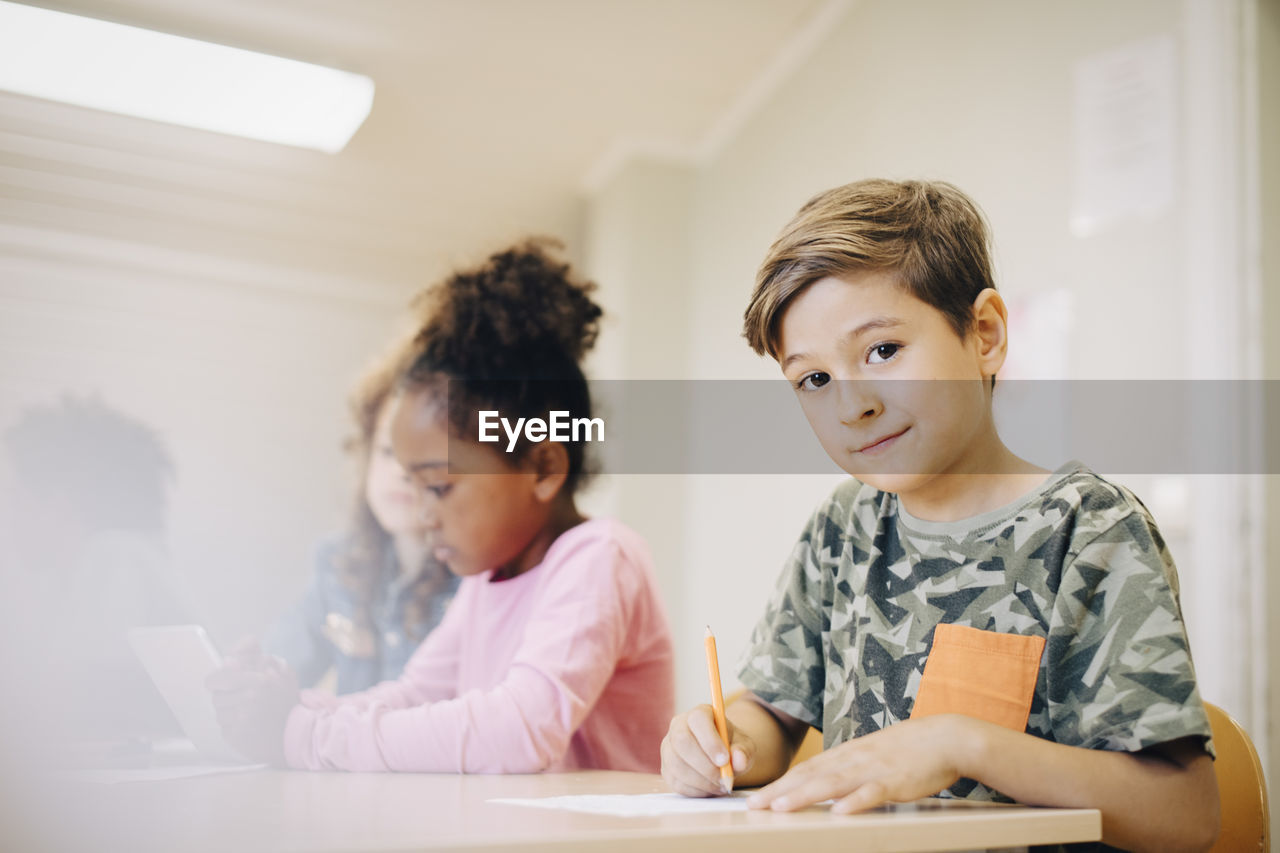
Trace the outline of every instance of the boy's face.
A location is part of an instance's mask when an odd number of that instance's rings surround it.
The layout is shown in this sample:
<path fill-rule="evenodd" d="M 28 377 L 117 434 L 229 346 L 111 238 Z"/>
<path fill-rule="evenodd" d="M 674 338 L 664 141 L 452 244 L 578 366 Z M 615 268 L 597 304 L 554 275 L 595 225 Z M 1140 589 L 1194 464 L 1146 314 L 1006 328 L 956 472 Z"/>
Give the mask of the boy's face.
<path fill-rule="evenodd" d="M 823 448 L 841 468 L 871 486 L 903 495 L 947 488 L 935 478 L 943 474 L 981 473 L 995 435 L 990 406 L 989 377 L 995 374 L 1004 358 L 1002 305 L 993 290 L 980 297 L 979 320 L 991 313 L 990 301 L 994 298 L 1000 321 L 998 346 L 992 347 L 989 337 L 974 332 L 961 339 L 941 312 L 906 292 L 891 271 L 868 271 L 821 279 L 805 288 L 788 306 L 780 323 L 779 362 Z"/>

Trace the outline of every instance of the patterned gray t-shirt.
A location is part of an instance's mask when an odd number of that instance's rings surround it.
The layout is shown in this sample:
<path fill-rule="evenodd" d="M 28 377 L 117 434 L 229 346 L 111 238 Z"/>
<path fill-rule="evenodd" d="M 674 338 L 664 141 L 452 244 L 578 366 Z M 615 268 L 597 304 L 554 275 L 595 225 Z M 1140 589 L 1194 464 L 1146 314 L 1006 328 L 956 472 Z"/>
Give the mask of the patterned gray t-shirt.
<path fill-rule="evenodd" d="M 1201 736 L 1211 752 L 1209 723 L 1197 689 L 1179 605 L 1175 566 L 1149 512 L 1130 492 L 1097 476 L 1077 462 L 1057 470 L 1039 489 L 1011 505 L 958 522 L 927 522 L 910 517 L 895 497 L 852 479 L 841 484 L 813 515 L 788 561 L 767 611 L 757 625 L 739 671 L 743 685 L 779 709 L 822 730 L 825 749 L 909 718 L 937 624 L 948 623 L 989 631 L 1047 638 L 1025 731 L 1051 741 L 1088 748 L 1135 751 L 1186 736 Z M 1008 797 L 964 778 L 943 795 L 1008 801 Z"/>

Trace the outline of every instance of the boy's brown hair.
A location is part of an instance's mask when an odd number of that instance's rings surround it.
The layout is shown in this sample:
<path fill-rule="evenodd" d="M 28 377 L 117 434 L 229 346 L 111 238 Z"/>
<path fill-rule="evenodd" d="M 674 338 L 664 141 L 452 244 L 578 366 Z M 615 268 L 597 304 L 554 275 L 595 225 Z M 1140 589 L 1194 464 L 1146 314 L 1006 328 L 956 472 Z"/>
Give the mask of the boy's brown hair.
<path fill-rule="evenodd" d="M 774 242 L 758 272 L 756 285 L 744 317 L 744 335 L 755 353 L 776 358 L 781 319 L 792 299 L 810 284 L 822 278 L 867 270 L 893 270 L 908 293 L 942 312 L 962 339 L 971 330 L 973 302 L 984 288 L 994 288 L 988 245 L 988 227 L 977 205 L 956 187 L 944 182 L 867 179 L 822 192 L 805 204 Z"/>

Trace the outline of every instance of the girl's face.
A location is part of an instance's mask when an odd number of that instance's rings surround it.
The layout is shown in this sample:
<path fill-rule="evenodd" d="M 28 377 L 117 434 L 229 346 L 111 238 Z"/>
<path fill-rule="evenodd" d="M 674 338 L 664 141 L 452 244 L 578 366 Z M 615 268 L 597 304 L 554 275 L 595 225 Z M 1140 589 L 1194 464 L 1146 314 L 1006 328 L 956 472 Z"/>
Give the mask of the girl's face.
<path fill-rule="evenodd" d="M 372 513 L 380 525 L 392 536 L 423 535 L 425 529 L 423 497 L 420 490 L 413 484 L 396 458 L 391 445 L 391 417 L 394 409 L 393 398 L 389 397 L 379 411 L 371 448 L 365 487 L 365 497 Z"/>
<path fill-rule="evenodd" d="M 395 454 L 411 478 L 425 493 L 425 522 L 435 558 L 463 577 L 498 569 L 511 576 L 535 567 L 543 555 L 534 542 L 548 523 L 554 490 L 548 496 L 546 484 L 533 470 L 511 465 L 505 454 L 491 446 L 450 435 L 442 410 L 428 390 L 405 391 L 394 406 L 391 433 Z"/>

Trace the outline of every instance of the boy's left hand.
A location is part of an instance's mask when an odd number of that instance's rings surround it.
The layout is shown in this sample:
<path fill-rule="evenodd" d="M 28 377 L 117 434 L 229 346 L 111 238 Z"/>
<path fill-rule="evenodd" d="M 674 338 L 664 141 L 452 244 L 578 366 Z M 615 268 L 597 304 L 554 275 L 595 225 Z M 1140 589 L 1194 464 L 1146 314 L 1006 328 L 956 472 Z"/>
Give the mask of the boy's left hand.
<path fill-rule="evenodd" d="M 797 765 L 776 781 L 753 794 L 747 803 L 750 808 L 790 811 L 834 798 L 833 812 L 848 813 L 870 809 L 888 802 L 905 802 L 935 794 L 953 784 L 963 775 L 959 768 L 959 751 L 966 745 L 966 734 L 976 720 L 949 714 L 908 720 L 867 736 L 850 740 Z"/>

